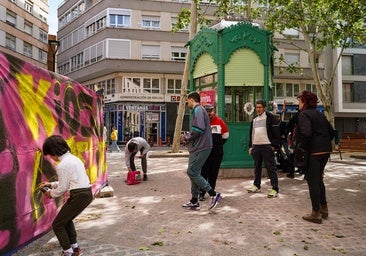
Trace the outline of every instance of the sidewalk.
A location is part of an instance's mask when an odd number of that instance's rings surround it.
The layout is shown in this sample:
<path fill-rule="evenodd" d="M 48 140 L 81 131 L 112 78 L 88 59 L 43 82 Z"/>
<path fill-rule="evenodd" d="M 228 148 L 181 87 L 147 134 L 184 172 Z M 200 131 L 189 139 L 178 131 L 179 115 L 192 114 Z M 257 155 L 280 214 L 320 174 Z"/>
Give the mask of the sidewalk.
<path fill-rule="evenodd" d="M 202 203 L 200 212 L 182 209 L 181 205 L 190 199 L 190 184 L 186 174 L 187 158 L 148 158 L 149 180 L 138 185 L 129 186 L 124 183 L 126 175 L 123 159 L 123 153 L 108 153 L 109 184 L 114 188 L 114 197 L 104 198 L 96 198 L 92 203 L 76 220 L 79 244 L 86 255 L 140 255 L 144 256 L 183 255 L 217 256 L 270 255 L 298 256 L 315 255 L 350 255 L 354 256 L 365 255 L 366 247 L 364 240 L 366 233 L 366 160 L 350 158 L 350 154 L 342 154 L 343 160 L 336 154 L 332 154 L 332 161 L 327 164 L 325 178 L 330 216 L 320 225 L 303 221 L 301 216 L 310 212 L 311 206 L 306 182 L 299 175 L 294 179 L 288 179 L 285 173 L 279 172 L 280 193 L 278 198 L 270 199 L 266 197 L 266 190 L 271 188 L 267 178 L 262 179 L 262 194 L 248 194 L 245 189 L 252 184 L 252 179 L 218 179 L 217 190 L 224 195 L 220 205 L 212 211 L 206 210 L 209 204 L 208 199 Z M 19 251 L 14 255 L 60 255 L 61 249 L 52 231 Z"/>

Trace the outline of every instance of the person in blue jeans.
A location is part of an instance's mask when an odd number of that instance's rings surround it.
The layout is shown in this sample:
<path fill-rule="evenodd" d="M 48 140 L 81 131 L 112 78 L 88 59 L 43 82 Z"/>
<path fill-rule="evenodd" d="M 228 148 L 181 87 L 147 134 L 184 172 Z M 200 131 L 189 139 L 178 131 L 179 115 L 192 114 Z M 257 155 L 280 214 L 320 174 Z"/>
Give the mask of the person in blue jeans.
<path fill-rule="evenodd" d="M 206 179 L 201 175 L 201 170 L 211 151 L 212 147 L 212 136 L 209 117 L 205 109 L 200 104 L 200 96 L 197 92 L 193 92 L 188 95 L 187 102 L 188 107 L 192 110 L 192 123 L 190 132 L 182 134 L 180 140 L 188 147 L 189 155 L 188 169 L 187 172 L 191 182 L 191 193 L 192 197 L 190 201 L 182 205 L 186 209 L 199 210 L 200 206 L 198 199 L 201 188 L 211 196 L 211 202 L 208 210 L 215 208 L 221 199 L 221 194 L 216 192 L 210 185 Z"/>

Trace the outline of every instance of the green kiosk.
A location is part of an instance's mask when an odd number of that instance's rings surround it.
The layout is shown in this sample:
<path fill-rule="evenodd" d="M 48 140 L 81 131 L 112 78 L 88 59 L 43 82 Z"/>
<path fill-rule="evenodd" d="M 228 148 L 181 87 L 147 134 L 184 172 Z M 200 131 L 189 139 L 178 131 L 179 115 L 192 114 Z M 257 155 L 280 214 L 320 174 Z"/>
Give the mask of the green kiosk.
<path fill-rule="evenodd" d="M 225 146 L 225 153 L 221 167 L 223 176 L 231 177 L 240 176 L 243 169 L 253 167 L 252 157 L 248 153 L 249 131 L 250 125 L 255 113 L 255 103 L 257 99 L 272 100 L 273 77 L 273 53 L 275 49 L 272 43 L 272 33 L 263 29 L 258 25 L 245 22 L 232 22 L 223 20 L 211 28 L 203 29 L 189 42 L 190 52 L 190 91 L 198 91 L 201 95 L 201 101 L 209 103 L 214 105 L 217 113 L 228 125 L 230 137 Z"/>

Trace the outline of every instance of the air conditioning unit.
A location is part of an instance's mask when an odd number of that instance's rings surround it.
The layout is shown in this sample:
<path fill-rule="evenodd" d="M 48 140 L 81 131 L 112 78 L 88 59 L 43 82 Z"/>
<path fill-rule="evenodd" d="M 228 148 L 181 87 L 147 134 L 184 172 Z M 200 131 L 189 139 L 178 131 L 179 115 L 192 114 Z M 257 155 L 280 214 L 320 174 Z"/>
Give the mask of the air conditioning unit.
<path fill-rule="evenodd" d="M 317 68 L 324 69 L 325 68 L 325 64 L 323 63 L 318 63 L 316 64 Z"/>

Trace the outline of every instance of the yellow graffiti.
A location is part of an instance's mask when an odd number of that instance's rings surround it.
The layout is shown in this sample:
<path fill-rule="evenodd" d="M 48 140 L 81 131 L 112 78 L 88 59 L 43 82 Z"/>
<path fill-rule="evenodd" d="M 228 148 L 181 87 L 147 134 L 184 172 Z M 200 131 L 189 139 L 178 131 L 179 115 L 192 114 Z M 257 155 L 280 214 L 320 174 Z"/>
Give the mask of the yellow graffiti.
<path fill-rule="evenodd" d="M 100 173 L 105 173 L 107 169 L 106 166 L 106 159 L 105 155 L 106 156 L 105 152 L 107 148 L 106 141 L 100 141 L 99 144 L 99 152 L 101 152 L 100 157 L 100 162 L 101 170 L 102 172 Z"/>
<path fill-rule="evenodd" d="M 95 156 L 93 148 L 93 141 L 91 137 L 88 141 L 83 141 L 77 142 L 74 137 L 70 137 L 70 138 L 66 140 L 71 149 L 71 153 L 79 157 L 83 161 L 85 166 L 90 166 L 86 170 L 86 171 L 91 183 L 92 184 L 96 182 L 99 175 L 106 172 L 105 149 L 105 145 L 104 141 L 101 141 L 97 144 L 99 152 L 101 152 L 99 162 L 95 164 L 94 158 Z M 31 197 L 32 205 L 34 210 L 33 213 L 35 220 L 39 220 L 43 213 L 42 202 L 42 194 L 38 187 L 37 181 L 42 174 L 43 170 L 40 169 L 42 165 L 43 155 L 41 151 L 37 149 L 35 156 L 32 175 L 31 193 Z M 82 156 L 86 153 L 89 154 L 89 163 L 86 165 L 85 162 L 85 158 Z M 102 171 L 98 175 L 98 169 Z M 98 168 L 99 165 L 102 168 Z"/>
<path fill-rule="evenodd" d="M 52 134 L 56 126 L 56 121 L 53 117 L 52 112 L 50 109 L 49 104 L 46 104 L 45 99 L 47 93 L 51 86 L 51 83 L 48 81 L 40 79 L 38 84 L 37 91 L 34 91 L 35 86 L 33 83 L 33 76 L 29 74 L 17 74 L 17 78 L 19 82 L 19 94 L 23 103 L 23 109 L 24 117 L 31 131 L 32 135 L 35 140 L 38 140 L 40 125 L 38 119 L 41 119 L 47 135 L 48 136 Z"/>
<path fill-rule="evenodd" d="M 70 138 L 66 140 L 71 149 L 71 153 L 80 158 L 83 162 L 86 167 L 86 171 L 91 183 L 92 184 L 96 182 L 98 177 L 98 167 L 94 158 L 95 156 L 93 148 L 94 148 L 93 141 L 91 137 L 88 141 L 75 141 L 75 137 L 70 137 Z M 85 154 L 89 154 L 88 155 L 89 162 L 87 164 L 85 158 Z M 103 161 L 102 164 L 102 170 L 105 165 L 105 161 Z"/>
<path fill-rule="evenodd" d="M 32 188 L 31 194 L 32 196 L 31 201 L 32 199 L 32 204 L 34 211 L 34 217 L 37 221 L 41 216 L 41 207 L 40 205 L 41 201 L 39 200 L 40 196 L 40 191 L 38 188 L 37 179 L 40 174 L 41 176 L 41 172 L 38 171 L 39 167 L 41 166 L 42 152 L 39 150 L 37 150 L 35 155 L 35 159 L 33 167 L 32 183 L 31 190 Z M 38 195 L 37 199 L 36 196 L 36 195 Z"/>

